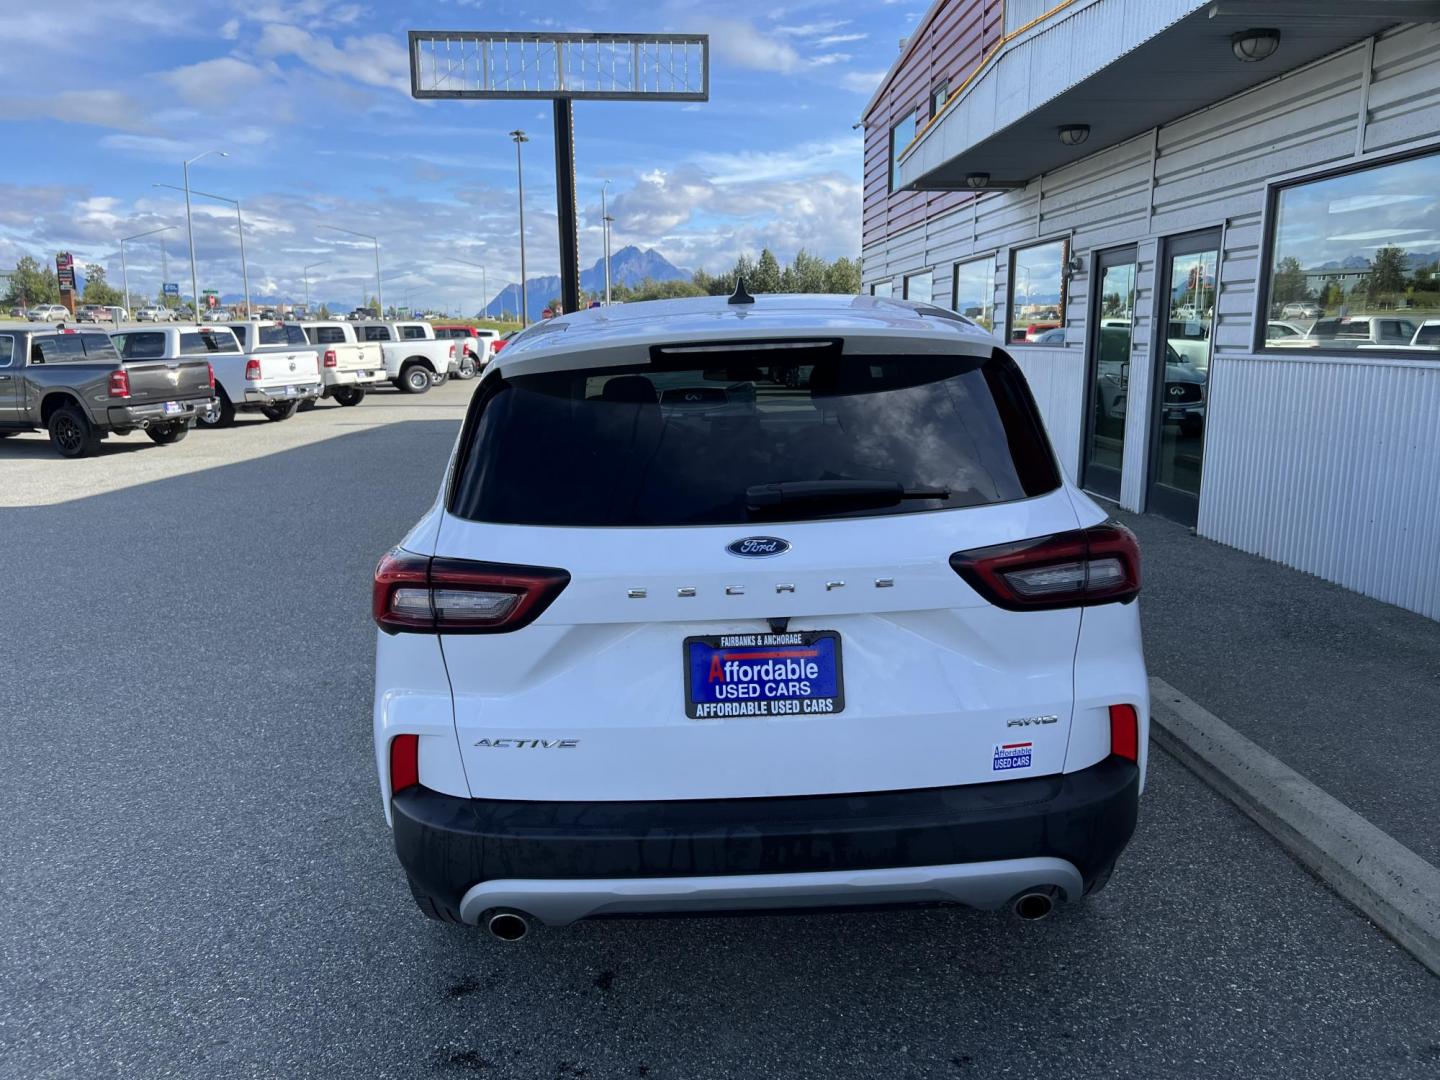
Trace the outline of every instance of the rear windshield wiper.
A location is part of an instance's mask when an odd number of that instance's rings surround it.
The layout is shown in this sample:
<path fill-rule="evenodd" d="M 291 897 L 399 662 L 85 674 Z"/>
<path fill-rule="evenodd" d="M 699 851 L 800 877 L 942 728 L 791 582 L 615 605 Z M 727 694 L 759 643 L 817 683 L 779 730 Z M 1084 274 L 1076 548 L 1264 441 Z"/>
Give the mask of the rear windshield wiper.
<path fill-rule="evenodd" d="M 904 500 L 949 499 L 950 491 L 944 488 L 906 488 L 897 481 L 871 480 L 824 480 L 786 482 L 752 485 L 746 489 L 747 509 L 754 511 L 807 504 L 842 504 L 859 508 L 895 505 Z"/>

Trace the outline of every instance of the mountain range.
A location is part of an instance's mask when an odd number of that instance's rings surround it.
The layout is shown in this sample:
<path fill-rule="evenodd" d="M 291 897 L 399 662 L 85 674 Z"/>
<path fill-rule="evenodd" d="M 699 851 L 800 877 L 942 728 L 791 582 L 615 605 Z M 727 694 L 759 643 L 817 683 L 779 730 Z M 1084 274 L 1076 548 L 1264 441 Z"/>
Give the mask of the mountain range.
<path fill-rule="evenodd" d="M 632 245 L 613 252 L 610 258 L 612 287 L 618 284 L 633 286 L 648 278 L 657 281 L 691 279 L 691 272 L 675 266 L 653 249 L 642 250 Z M 558 275 L 528 279 L 526 293 L 528 316 L 532 321 L 539 319 L 548 303 L 560 295 L 561 281 Z M 520 287 L 516 282 L 505 286 L 485 307 L 484 316 L 497 319 L 502 312 L 517 313 L 520 307 Z M 602 257 L 580 274 L 580 290 L 600 294 L 604 291 L 604 261 Z"/>

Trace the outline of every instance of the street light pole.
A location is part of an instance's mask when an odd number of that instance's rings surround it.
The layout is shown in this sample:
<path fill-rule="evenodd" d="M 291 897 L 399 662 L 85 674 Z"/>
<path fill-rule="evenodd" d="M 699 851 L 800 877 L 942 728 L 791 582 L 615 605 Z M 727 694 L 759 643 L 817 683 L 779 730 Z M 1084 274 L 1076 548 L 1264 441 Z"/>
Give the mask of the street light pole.
<path fill-rule="evenodd" d="M 128 267 L 125 252 L 125 242 L 164 232 L 176 227 L 174 226 L 166 226 L 119 239 L 122 264 L 122 280 L 125 298 L 125 307 L 128 313 L 131 307 L 131 299 L 128 286 Z M 162 243 L 162 259 L 163 257 L 163 241 Z"/>
<path fill-rule="evenodd" d="M 371 240 L 374 245 L 375 264 L 377 284 L 377 304 L 379 311 L 376 317 L 384 319 L 384 312 L 383 295 L 378 237 L 333 225 L 322 225 L 318 227 L 341 232 Z"/>
<path fill-rule="evenodd" d="M 186 216 L 192 278 L 192 305 L 195 322 L 200 323 L 198 277 L 193 236 L 193 223 L 191 203 L 191 195 L 188 177 L 188 169 L 191 164 L 210 154 L 217 154 L 222 157 L 229 157 L 227 152 L 216 150 L 209 150 L 184 162 L 182 166 L 186 204 Z"/>
<path fill-rule="evenodd" d="M 302 276 L 304 277 L 305 291 L 305 304 L 307 315 L 309 314 L 310 306 L 308 271 L 316 266 L 323 265 L 323 260 L 319 262 L 305 266 L 302 271 Z"/>
<path fill-rule="evenodd" d="M 451 255 L 450 260 L 468 266 L 475 268 L 480 270 L 482 275 L 482 298 L 481 315 L 486 317 L 488 304 L 488 291 L 486 287 L 486 269 L 483 265 L 456 258 Z"/>
<path fill-rule="evenodd" d="M 242 277 L 247 319 L 252 318 L 252 311 L 248 281 L 248 266 L 246 258 L 243 228 L 243 220 L 239 201 L 231 198 L 197 190 L 193 190 L 189 193 L 231 204 L 235 207 L 237 215 L 237 228 L 239 236 L 239 244 L 242 267 Z M 169 188 L 173 190 L 178 190 L 172 185 L 156 183 L 151 186 Z"/>
<path fill-rule="evenodd" d="M 518 202 L 519 214 L 519 244 L 521 288 L 520 319 L 522 328 L 528 325 L 528 292 L 526 279 L 523 176 L 521 145 L 530 139 L 520 128 L 509 133 L 516 145 Z"/>
<path fill-rule="evenodd" d="M 602 228 L 604 267 L 604 303 L 607 308 L 611 302 L 611 276 L 610 253 L 609 226 L 610 218 L 608 214 L 606 199 L 606 188 L 610 185 L 611 181 L 607 179 L 602 183 Z"/>

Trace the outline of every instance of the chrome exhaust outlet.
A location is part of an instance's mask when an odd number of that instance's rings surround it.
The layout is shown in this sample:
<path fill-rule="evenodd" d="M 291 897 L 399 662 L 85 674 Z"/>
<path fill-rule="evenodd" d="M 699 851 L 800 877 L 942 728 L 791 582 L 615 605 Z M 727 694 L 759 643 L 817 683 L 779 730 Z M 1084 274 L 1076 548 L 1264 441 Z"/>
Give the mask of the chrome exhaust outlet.
<path fill-rule="evenodd" d="M 1028 921 L 1037 921 L 1050 915 L 1054 906 L 1053 890 L 1032 890 L 1021 894 L 1012 902 L 1012 910 L 1018 918 Z"/>
<path fill-rule="evenodd" d="M 491 914 L 486 923 L 487 929 L 492 936 L 502 941 L 513 942 L 521 940 L 528 934 L 530 927 L 529 920 L 519 912 L 499 911 Z"/>

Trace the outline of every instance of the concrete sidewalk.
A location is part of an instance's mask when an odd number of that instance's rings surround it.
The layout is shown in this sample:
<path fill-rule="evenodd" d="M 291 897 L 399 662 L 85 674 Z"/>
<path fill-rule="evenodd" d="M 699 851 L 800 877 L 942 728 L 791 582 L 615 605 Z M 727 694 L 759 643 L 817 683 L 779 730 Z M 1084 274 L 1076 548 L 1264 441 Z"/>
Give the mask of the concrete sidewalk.
<path fill-rule="evenodd" d="M 1163 520 L 1120 512 L 1116 515 L 1140 536 L 1143 558 L 1142 616 L 1148 669 L 1429 862 L 1440 867 L 1440 781 L 1440 623 L 1357 594 L 1310 576 L 1192 535 L 1188 529 Z"/>

